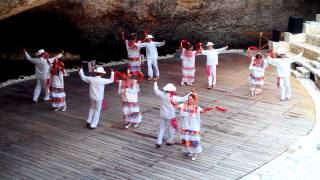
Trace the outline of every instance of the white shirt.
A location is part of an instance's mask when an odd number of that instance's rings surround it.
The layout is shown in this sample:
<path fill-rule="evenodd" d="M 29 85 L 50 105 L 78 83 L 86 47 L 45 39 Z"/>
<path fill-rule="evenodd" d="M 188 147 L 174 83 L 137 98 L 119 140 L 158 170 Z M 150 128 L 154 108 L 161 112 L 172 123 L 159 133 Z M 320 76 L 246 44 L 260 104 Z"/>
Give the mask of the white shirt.
<path fill-rule="evenodd" d="M 268 63 L 272 64 L 273 65 L 277 68 L 277 73 L 278 77 L 290 77 L 291 73 L 291 63 L 295 62 L 296 61 L 300 58 L 301 58 L 303 53 L 299 53 L 298 55 L 288 58 L 274 58 L 268 57 Z"/>
<path fill-rule="evenodd" d="M 173 101 L 175 103 L 182 103 L 188 100 L 188 98 L 191 93 L 191 92 L 185 96 L 184 97 L 174 96 L 170 97 L 170 95 L 164 92 L 159 90 L 157 83 L 158 82 L 154 82 L 154 91 L 156 95 L 160 97 L 161 102 L 160 113 L 160 117 L 167 119 L 171 119 L 175 117 L 175 108 L 171 102 Z"/>
<path fill-rule="evenodd" d="M 141 43 L 140 46 L 137 42 L 136 45 L 141 47 L 141 48 L 145 47 L 146 49 L 146 54 L 147 58 L 153 58 L 157 59 L 158 57 L 157 47 L 160 47 L 166 44 L 163 42 L 156 42 L 153 41 L 149 42 Z"/>
<path fill-rule="evenodd" d="M 228 47 L 225 47 L 218 49 L 202 50 L 202 54 L 207 56 L 206 65 L 218 65 L 218 54 L 219 54 L 226 50 L 227 48 Z"/>
<path fill-rule="evenodd" d="M 102 78 L 100 76 L 90 77 L 84 75 L 83 70 L 84 69 L 80 69 L 79 74 L 82 80 L 85 82 L 90 84 L 90 91 L 89 95 L 90 99 L 94 100 L 99 101 L 104 99 L 104 89 L 106 84 L 108 84 L 113 83 L 114 79 L 114 72 L 111 72 L 111 76 L 110 79 Z"/>
<path fill-rule="evenodd" d="M 129 47 L 129 41 L 127 40 L 125 40 L 126 47 L 127 49 L 128 57 L 131 58 L 139 58 L 140 56 L 140 49 L 141 47 L 140 48 L 141 41 L 137 41 L 139 42 L 135 43 L 136 47 Z"/>
<path fill-rule="evenodd" d="M 62 55 L 61 53 L 58 55 L 52 58 L 49 58 L 48 60 L 42 57 L 36 58 L 32 58 L 26 51 L 25 53 L 26 59 L 34 64 L 35 64 L 35 74 L 38 79 L 42 79 L 44 80 L 49 79 L 50 75 L 50 66 L 55 59 L 58 59 L 62 57 Z"/>

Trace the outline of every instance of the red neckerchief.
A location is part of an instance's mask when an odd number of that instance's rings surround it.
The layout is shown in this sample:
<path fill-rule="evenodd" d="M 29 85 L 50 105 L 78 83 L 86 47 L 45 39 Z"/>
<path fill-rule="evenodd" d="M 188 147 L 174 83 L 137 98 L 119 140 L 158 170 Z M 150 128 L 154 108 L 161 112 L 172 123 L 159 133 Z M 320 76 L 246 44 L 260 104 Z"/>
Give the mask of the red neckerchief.
<path fill-rule="evenodd" d="M 169 94 L 170 101 L 173 106 L 177 106 L 177 102 L 176 104 L 173 100 L 173 96 L 177 95 L 176 94 L 175 92 L 167 92 L 168 96 Z"/>

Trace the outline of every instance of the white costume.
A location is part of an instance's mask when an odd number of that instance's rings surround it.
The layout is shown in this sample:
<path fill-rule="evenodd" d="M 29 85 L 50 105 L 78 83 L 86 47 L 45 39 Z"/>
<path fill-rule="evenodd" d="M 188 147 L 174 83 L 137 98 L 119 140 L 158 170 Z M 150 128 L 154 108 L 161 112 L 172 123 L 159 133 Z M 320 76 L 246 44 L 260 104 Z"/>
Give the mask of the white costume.
<path fill-rule="evenodd" d="M 108 84 L 113 83 L 114 79 L 114 72 L 111 72 L 111 76 L 110 79 L 101 78 L 100 76 L 90 77 L 85 76 L 82 69 L 80 69 L 79 74 L 82 80 L 85 82 L 90 84 L 90 91 L 89 96 L 91 101 L 91 105 L 88 116 L 87 123 L 90 123 L 90 127 L 92 128 L 96 128 L 99 121 L 100 114 L 103 98 L 104 100 L 104 89 L 106 84 Z"/>
<path fill-rule="evenodd" d="M 37 102 L 42 88 L 45 91 L 44 100 L 49 100 L 49 94 L 50 74 L 50 66 L 53 61 L 62 57 L 62 54 L 60 54 L 52 58 L 50 58 L 46 59 L 42 57 L 36 58 L 32 58 L 26 51 L 25 53 L 26 59 L 34 64 L 35 64 L 35 74 L 37 79 L 37 83 L 35 88 L 34 90 L 33 101 Z M 41 51 L 44 53 L 44 50 Z M 41 50 L 37 51 L 40 52 L 40 51 Z"/>
<path fill-rule="evenodd" d="M 211 86 L 213 85 L 214 87 L 216 84 L 216 65 L 218 65 L 218 55 L 227 49 L 227 47 L 222 47 L 224 48 L 216 49 L 206 50 L 202 50 L 202 54 L 207 56 L 206 64 L 207 68 L 208 81 L 208 85 Z"/>
<path fill-rule="evenodd" d="M 281 100 L 290 99 L 292 95 L 291 90 L 290 78 L 291 74 L 291 64 L 301 58 L 303 53 L 299 53 L 299 54 L 293 57 L 289 58 L 274 58 L 268 57 L 268 63 L 269 63 L 275 66 L 277 70 L 277 74 L 280 81 L 280 92 Z"/>
<path fill-rule="evenodd" d="M 192 153 L 192 154 L 196 153 L 200 153 L 202 152 L 202 148 L 200 144 L 200 125 L 201 121 L 200 117 L 200 113 L 202 110 L 201 106 L 195 105 L 195 111 L 193 112 L 189 109 L 187 103 L 183 103 L 178 106 L 180 110 L 180 115 L 182 123 L 181 134 L 181 143 L 183 147 L 182 151 L 186 153 Z"/>
<path fill-rule="evenodd" d="M 182 60 L 182 78 L 181 83 L 182 85 L 185 83 L 189 84 L 190 86 L 193 82 L 194 84 L 195 66 L 195 57 L 197 52 L 195 51 L 187 51 L 184 47 L 182 50 L 181 57 L 180 57 Z"/>
<path fill-rule="evenodd" d="M 119 82 L 118 93 L 121 94 L 122 99 L 123 103 L 123 110 L 124 116 L 126 123 L 140 123 L 142 118 L 139 107 L 138 98 L 138 94 L 140 90 L 139 85 L 137 80 L 129 80 L 129 82 L 127 85 L 124 80 L 119 80 Z"/>
<path fill-rule="evenodd" d="M 141 68 L 140 51 L 140 47 L 141 41 L 139 41 L 136 43 L 131 43 L 130 41 L 126 40 L 125 39 L 126 49 L 127 47 L 128 59 L 128 65 L 131 72 L 137 72 L 135 71 L 141 72 Z"/>
<path fill-rule="evenodd" d="M 152 41 L 150 42 L 145 42 L 140 44 L 140 46 L 137 42 L 136 45 L 142 48 L 145 47 L 146 49 L 146 54 L 148 69 L 148 74 L 149 78 L 152 78 L 153 76 L 153 67 L 154 69 L 156 78 L 160 76 L 157 59 L 158 59 L 158 56 L 157 47 L 160 47 L 166 44 L 163 42 L 156 42 Z"/>
<path fill-rule="evenodd" d="M 64 77 L 63 79 L 64 72 L 61 70 L 57 70 L 56 74 L 52 74 L 51 81 L 51 86 L 52 90 L 51 93 L 51 97 L 52 107 L 55 108 L 62 108 L 62 106 L 65 110 L 66 106 L 66 101 L 65 99 L 66 95 L 64 89 Z"/>
<path fill-rule="evenodd" d="M 166 142 L 172 142 L 174 138 L 175 132 L 175 130 L 170 121 L 176 117 L 175 112 L 175 108 L 173 104 L 174 103 L 180 103 L 184 102 L 188 100 L 188 96 L 192 93 L 190 93 L 183 97 L 179 97 L 174 95 L 170 95 L 170 93 L 166 93 L 162 91 L 160 91 L 158 87 L 157 82 L 154 82 L 154 91 L 156 95 L 160 97 L 161 102 L 160 111 L 160 119 L 161 117 L 160 124 L 160 130 L 158 135 L 157 144 L 162 144 L 162 138 L 167 128 L 168 130 L 168 141 Z"/>

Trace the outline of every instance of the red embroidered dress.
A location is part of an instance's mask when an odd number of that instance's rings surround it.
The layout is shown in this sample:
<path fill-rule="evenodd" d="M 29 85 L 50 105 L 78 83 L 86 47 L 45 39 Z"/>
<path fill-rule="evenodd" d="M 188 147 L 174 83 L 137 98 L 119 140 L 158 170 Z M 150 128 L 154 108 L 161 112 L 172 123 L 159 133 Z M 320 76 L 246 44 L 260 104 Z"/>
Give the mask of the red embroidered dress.
<path fill-rule="evenodd" d="M 138 98 L 138 94 L 140 90 L 139 87 L 138 81 L 136 80 L 128 80 L 130 81 L 119 80 L 119 84 L 118 93 L 121 94 L 123 106 L 123 110 L 124 116 L 126 123 L 128 122 L 133 123 L 140 123 L 142 118 L 139 107 Z"/>
<path fill-rule="evenodd" d="M 190 84 L 194 83 L 195 67 L 195 61 L 196 51 L 188 51 L 183 48 L 182 50 L 181 57 L 180 57 L 182 60 L 182 78 L 181 83 L 186 83 Z"/>
<path fill-rule="evenodd" d="M 128 68 L 129 68 L 131 72 L 141 72 L 141 68 L 140 53 L 140 46 L 135 45 L 135 43 L 140 44 L 141 42 L 142 41 L 135 42 L 126 40 L 126 45 L 128 56 Z"/>
<path fill-rule="evenodd" d="M 181 131 L 181 143 L 183 147 L 182 151 L 186 153 L 198 153 L 202 152 L 202 148 L 200 144 L 200 138 L 201 140 L 200 131 L 200 125 L 201 121 L 200 117 L 200 113 L 202 110 L 201 106 L 195 105 L 195 110 L 191 110 L 186 103 L 179 105 L 180 111 L 180 115 L 182 124 Z"/>
<path fill-rule="evenodd" d="M 52 107 L 54 108 L 58 108 L 65 107 L 66 105 L 66 101 L 65 99 L 66 95 L 64 89 L 64 80 L 63 75 L 65 74 L 63 66 L 55 67 L 54 64 L 51 70 L 51 97 Z M 59 61 L 55 60 L 54 63 L 59 63 Z"/>
<path fill-rule="evenodd" d="M 249 83 L 253 85 L 264 85 L 264 77 L 265 69 L 268 65 L 267 61 L 266 61 L 262 59 L 259 61 L 257 61 L 253 56 L 252 59 L 251 63 L 249 67 L 250 74 L 249 75 Z"/>

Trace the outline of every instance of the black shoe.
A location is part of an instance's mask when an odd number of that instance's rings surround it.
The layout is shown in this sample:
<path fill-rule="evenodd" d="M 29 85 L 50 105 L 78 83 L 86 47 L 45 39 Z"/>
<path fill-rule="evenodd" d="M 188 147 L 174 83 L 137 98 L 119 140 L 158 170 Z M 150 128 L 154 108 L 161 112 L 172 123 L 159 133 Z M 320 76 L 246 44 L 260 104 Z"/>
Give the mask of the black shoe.
<path fill-rule="evenodd" d="M 90 123 L 87 122 L 86 125 L 86 127 L 90 128 Z"/>
<path fill-rule="evenodd" d="M 160 148 L 162 146 L 160 144 L 156 144 L 156 148 Z"/>
<path fill-rule="evenodd" d="M 89 127 L 90 131 L 91 130 L 97 129 L 93 127 Z"/>

